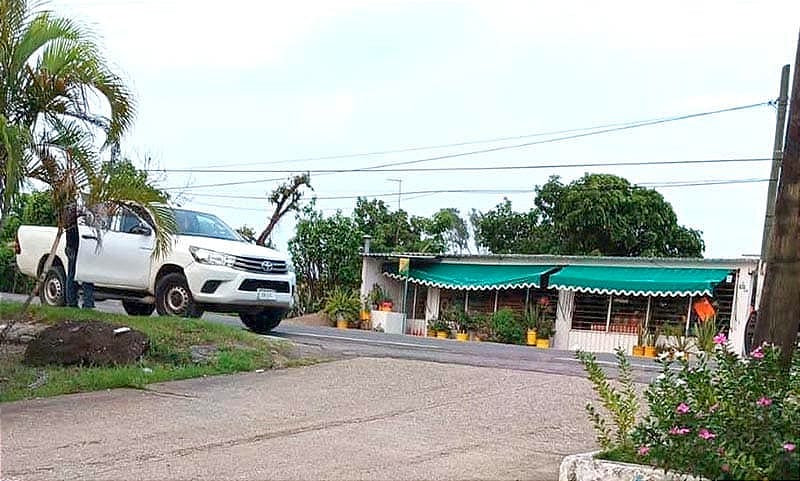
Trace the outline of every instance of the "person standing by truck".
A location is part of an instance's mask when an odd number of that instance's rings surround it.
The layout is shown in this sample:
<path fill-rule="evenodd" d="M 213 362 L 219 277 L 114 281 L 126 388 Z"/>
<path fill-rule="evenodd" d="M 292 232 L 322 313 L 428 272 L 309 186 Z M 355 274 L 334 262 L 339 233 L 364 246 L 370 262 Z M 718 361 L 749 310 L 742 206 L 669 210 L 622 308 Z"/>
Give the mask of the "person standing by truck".
<path fill-rule="evenodd" d="M 65 253 L 67 260 L 67 268 L 65 284 L 65 305 L 68 307 L 78 307 L 78 283 L 75 279 L 76 275 L 77 259 L 80 243 L 80 239 L 78 223 L 79 209 L 76 203 L 70 203 L 66 208 L 64 212 L 65 235 L 66 239 L 65 246 Z M 82 282 L 83 299 L 82 308 L 94 308 L 94 285 L 90 282 Z"/>

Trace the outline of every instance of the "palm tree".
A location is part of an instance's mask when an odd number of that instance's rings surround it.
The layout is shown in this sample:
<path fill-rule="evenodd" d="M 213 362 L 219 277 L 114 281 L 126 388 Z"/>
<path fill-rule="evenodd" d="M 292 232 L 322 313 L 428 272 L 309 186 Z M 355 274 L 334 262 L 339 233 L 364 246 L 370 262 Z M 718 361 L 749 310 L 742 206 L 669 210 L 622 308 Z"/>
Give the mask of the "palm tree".
<path fill-rule="evenodd" d="M 60 147 L 69 148 L 68 141 L 81 131 L 94 139 L 98 134 L 104 136 L 97 142 L 105 147 L 116 145 L 127 128 L 131 125 L 135 111 L 133 96 L 120 77 L 109 68 L 91 31 L 69 19 L 58 16 L 42 8 L 40 3 L 23 0 L 0 0 L 0 229 L 14 197 L 41 160 L 39 154 L 51 147 L 48 142 L 61 142 Z M 81 141 L 85 141 L 88 136 L 79 134 Z M 73 166 L 80 171 L 80 163 Z"/>
<path fill-rule="evenodd" d="M 21 309 L 24 314 L 41 285 L 55 258 L 56 251 L 66 228 L 71 227 L 77 228 L 77 218 L 65 215 L 68 209 L 77 208 L 86 221 L 97 233 L 98 249 L 102 249 L 102 233 L 108 225 L 108 218 L 116 213 L 119 208 L 128 208 L 143 216 L 154 228 L 155 244 L 152 257 L 160 257 L 169 252 L 177 227 L 172 209 L 167 206 L 168 195 L 151 184 L 145 172 L 137 170 L 130 161 L 112 162 L 100 162 L 98 154 L 93 148 L 89 134 L 72 124 L 63 122 L 56 125 L 50 135 L 37 142 L 36 165 L 28 172 L 32 178 L 51 186 L 54 207 L 58 215 L 57 232 L 48 257 L 34 288 Z"/>

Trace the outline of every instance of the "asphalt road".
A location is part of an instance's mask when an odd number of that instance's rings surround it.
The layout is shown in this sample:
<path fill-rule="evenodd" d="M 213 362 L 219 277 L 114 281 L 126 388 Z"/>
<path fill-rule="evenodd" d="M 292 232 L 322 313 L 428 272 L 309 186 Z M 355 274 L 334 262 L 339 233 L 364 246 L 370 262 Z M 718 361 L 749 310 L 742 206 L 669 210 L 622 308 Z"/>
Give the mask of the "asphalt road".
<path fill-rule="evenodd" d="M 556 479 L 562 456 L 594 449 L 593 432 L 582 406 L 593 395 L 587 380 L 536 372 L 391 359 L 357 358 L 291 369 L 205 378 L 149 385 L 143 390 L 118 389 L 0 405 L 3 480 L 222 480 L 529 480 Z"/>
<path fill-rule="evenodd" d="M 581 365 L 575 358 L 574 352 L 485 342 L 462 342 L 351 329 L 347 330 L 324 327 L 294 325 L 285 321 L 269 335 L 290 340 L 296 343 L 316 349 L 327 357 L 340 358 L 367 357 L 406 359 L 482 367 L 490 367 L 557 374 L 581 377 L 585 376 Z M 660 367 L 654 361 L 645 359 L 631 359 L 636 381 L 647 382 L 659 374 Z M 244 328 L 237 317 L 206 312 L 203 318 L 209 321 Z M 106 312 L 125 314 L 121 303 L 116 301 L 106 301 L 97 303 L 97 309 Z M 614 355 L 609 354 L 597 354 L 598 362 L 606 368 L 611 376 L 616 376 Z M 3 293 L 1 299 L 20 301 L 24 300 L 24 296 Z"/>

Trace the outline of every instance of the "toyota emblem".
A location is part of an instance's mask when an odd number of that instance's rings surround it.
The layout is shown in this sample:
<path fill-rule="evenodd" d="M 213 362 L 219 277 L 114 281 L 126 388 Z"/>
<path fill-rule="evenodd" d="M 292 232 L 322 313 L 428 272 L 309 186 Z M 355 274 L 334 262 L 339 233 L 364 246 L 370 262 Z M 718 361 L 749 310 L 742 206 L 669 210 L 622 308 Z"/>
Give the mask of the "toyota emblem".
<path fill-rule="evenodd" d="M 261 267 L 263 271 L 268 272 L 272 271 L 273 270 L 273 266 L 272 262 L 268 261 L 265 261 L 261 263 Z"/>

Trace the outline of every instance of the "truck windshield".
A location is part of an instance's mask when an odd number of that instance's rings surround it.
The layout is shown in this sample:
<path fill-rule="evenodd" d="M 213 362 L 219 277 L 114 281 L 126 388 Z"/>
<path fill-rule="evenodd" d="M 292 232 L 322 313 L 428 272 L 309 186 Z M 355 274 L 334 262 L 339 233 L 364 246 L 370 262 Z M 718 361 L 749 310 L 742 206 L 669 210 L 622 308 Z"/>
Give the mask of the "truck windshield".
<path fill-rule="evenodd" d="M 239 241 L 243 240 L 235 231 L 214 215 L 186 210 L 174 210 L 174 213 L 180 235 L 197 236 Z"/>

